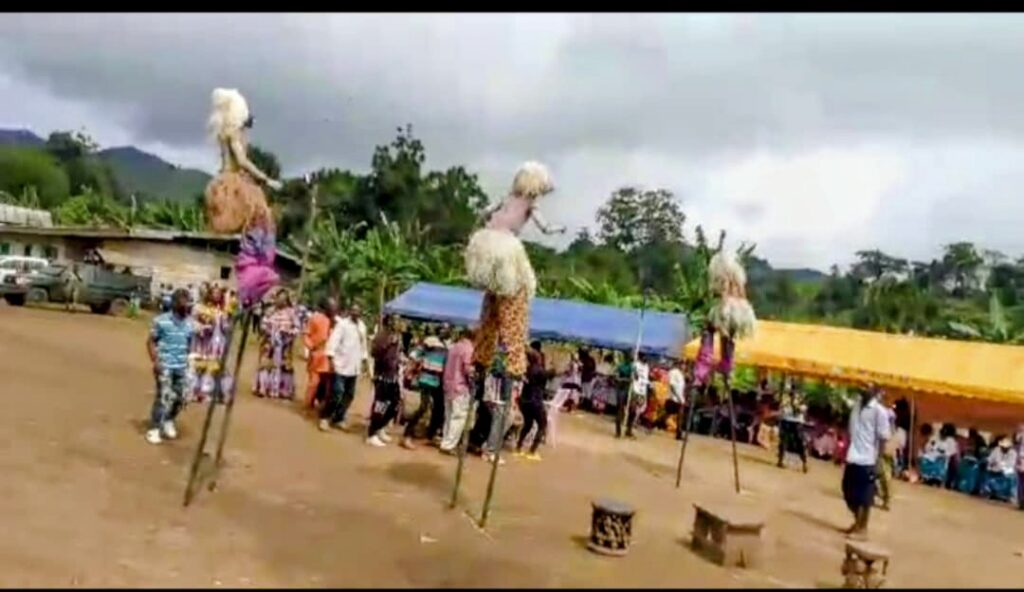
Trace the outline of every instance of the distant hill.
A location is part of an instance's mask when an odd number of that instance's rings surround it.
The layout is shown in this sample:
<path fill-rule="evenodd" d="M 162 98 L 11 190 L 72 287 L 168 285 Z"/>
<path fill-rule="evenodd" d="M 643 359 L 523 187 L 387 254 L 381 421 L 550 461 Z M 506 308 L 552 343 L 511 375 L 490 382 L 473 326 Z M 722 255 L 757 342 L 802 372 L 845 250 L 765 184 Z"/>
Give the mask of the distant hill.
<path fill-rule="evenodd" d="M 97 155 L 110 166 L 121 187 L 128 193 L 137 193 L 141 200 L 163 198 L 174 200 L 190 200 L 203 191 L 211 176 L 204 172 L 194 169 L 183 169 L 165 161 L 159 157 L 130 146 L 124 146 L 100 150 Z M 38 148 L 45 145 L 46 140 L 29 130 L 21 129 L 0 129 L 0 146 L 12 146 Z"/>
<path fill-rule="evenodd" d="M 10 129 L 0 129 L 0 146 L 13 146 L 38 147 L 45 144 L 45 140 L 28 130 L 20 129 L 16 130 Z"/>
<path fill-rule="evenodd" d="M 804 283 L 818 283 L 823 281 L 828 275 L 817 270 L 806 268 L 798 269 L 774 269 L 775 273 L 788 275 L 793 282 Z"/>
<path fill-rule="evenodd" d="M 201 170 L 180 168 L 154 155 L 129 146 L 100 150 L 99 157 L 108 163 L 121 186 L 129 193 L 138 193 L 142 199 L 163 198 L 177 200 L 190 200 L 203 191 L 211 176 Z"/>

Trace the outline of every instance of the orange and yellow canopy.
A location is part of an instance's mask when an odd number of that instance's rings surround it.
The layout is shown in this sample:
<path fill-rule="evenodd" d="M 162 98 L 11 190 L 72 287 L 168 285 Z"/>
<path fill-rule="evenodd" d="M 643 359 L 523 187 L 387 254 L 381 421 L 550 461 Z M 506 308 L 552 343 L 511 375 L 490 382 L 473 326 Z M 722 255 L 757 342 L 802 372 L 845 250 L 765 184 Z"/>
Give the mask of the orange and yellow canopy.
<path fill-rule="evenodd" d="M 885 389 L 964 398 L 996 403 L 1024 405 L 1024 347 L 897 335 L 818 325 L 759 321 L 755 337 L 737 342 L 736 363 L 844 383 L 862 384 L 873 383 Z M 685 345 L 684 354 L 687 359 L 695 358 L 700 342 L 696 340 Z"/>

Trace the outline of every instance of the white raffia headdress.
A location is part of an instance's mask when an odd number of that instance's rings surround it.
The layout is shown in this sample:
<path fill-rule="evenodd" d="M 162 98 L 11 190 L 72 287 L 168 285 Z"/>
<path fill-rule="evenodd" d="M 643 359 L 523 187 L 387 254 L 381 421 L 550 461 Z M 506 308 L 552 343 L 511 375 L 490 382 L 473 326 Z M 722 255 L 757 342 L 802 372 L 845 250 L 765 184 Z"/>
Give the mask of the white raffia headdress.
<path fill-rule="evenodd" d="M 514 178 L 512 189 L 513 194 L 531 198 L 536 198 L 544 195 L 554 190 L 553 184 L 548 169 L 542 164 L 534 161 L 530 161 L 521 165 Z"/>
<path fill-rule="evenodd" d="M 211 113 L 208 120 L 208 130 L 216 137 L 222 137 L 243 128 L 250 115 L 249 108 L 245 99 L 237 89 L 216 88 L 212 93 L 212 104 Z"/>

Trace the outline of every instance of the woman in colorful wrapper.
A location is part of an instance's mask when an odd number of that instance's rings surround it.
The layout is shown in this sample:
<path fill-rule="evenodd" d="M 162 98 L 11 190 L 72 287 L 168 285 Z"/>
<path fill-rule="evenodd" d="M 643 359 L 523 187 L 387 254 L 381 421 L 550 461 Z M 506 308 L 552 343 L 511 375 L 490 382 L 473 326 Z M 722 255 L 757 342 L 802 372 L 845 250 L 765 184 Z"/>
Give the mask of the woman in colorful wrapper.
<path fill-rule="evenodd" d="M 287 290 L 281 289 L 276 295 L 273 309 L 266 313 L 261 321 L 259 359 L 259 369 L 254 390 L 257 396 L 270 398 L 293 399 L 295 394 L 294 368 L 293 363 L 294 341 L 301 331 L 298 317 Z"/>
<path fill-rule="evenodd" d="M 226 335 L 230 325 L 230 318 L 223 308 L 223 289 L 215 285 L 205 293 L 203 302 L 194 306 L 192 312 L 196 331 L 192 343 L 191 357 L 193 374 L 190 401 L 202 403 L 213 394 L 216 378 L 220 369 L 220 362 L 226 343 Z M 231 389 L 227 383 L 231 378 L 226 372 L 221 378 L 224 383 L 223 393 L 230 393 Z"/>
<path fill-rule="evenodd" d="M 244 308 L 260 300 L 279 280 L 273 268 L 275 253 L 275 230 L 273 216 L 259 182 L 275 190 L 281 189 L 281 183 L 260 171 L 247 157 L 246 130 L 252 127 L 253 119 L 245 99 L 237 90 L 218 88 L 212 92 L 212 110 L 207 126 L 220 147 L 221 169 L 218 175 L 210 181 L 205 190 L 206 218 L 209 226 L 214 232 L 226 234 L 241 233 L 240 250 L 235 263 L 240 303 Z"/>
<path fill-rule="evenodd" d="M 544 234 L 565 233 L 565 227 L 548 226 L 537 210 L 536 201 L 554 190 L 548 170 L 541 163 L 527 162 L 521 166 L 514 178 L 511 193 L 502 201 L 486 211 L 487 224 L 472 235 L 465 251 L 467 276 L 472 284 L 485 291 L 484 299 L 474 353 L 474 362 L 485 369 L 490 367 L 500 343 L 507 356 L 505 368 L 510 377 L 522 379 L 526 371 L 526 345 L 528 329 L 529 303 L 536 291 L 536 278 L 526 251 L 518 236 L 528 221 L 532 220 Z"/>

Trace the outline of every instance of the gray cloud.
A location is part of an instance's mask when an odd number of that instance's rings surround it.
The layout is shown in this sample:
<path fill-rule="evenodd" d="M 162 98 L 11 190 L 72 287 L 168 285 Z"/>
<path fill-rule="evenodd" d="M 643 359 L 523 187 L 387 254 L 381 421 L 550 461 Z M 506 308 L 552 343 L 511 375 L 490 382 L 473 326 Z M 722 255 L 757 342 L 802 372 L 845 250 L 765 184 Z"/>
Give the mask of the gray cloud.
<path fill-rule="evenodd" d="M 117 141 L 157 147 L 189 163 L 213 163 L 202 129 L 211 88 L 235 85 L 247 96 L 257 118 L 256 141 L 278 153 L 289 172 L 326 164 L 365 169 L 374 145 L 390 140 L 396 126 L 412 121 L 435 167 L 462 162 L 481 173 L 490 192 L 503 190 L 516 163 L 531 157 L 547 161 L 555 172 L 560 192 L 545 205 L 552 217 L 575 226 L 587 223 L 605 196 L 624 182 L 667 187 L 678 193 L 693 221 L 729 228 L 784 265 L 822 265 L 848 261 L 851 251 L 884 243 L 900 253 L 930 252 L 947 236 L 993 224 L 982 236 L 1008 250 L 1024 250 L 1024 244 L 1011 229 L 1024 213 L 1017 207 L 1009 218 L 998 213 L 1014 195 L 1022 152 L 1024 83 L 1015 73 L 1024 48 L 1024 18 L 1017 15 L 351 15 L 7 15 L 0 19 L 0 73 L 15 92 L 0 97 L 0 111 L 44 132 L 62 118 L 26 106 L 25 97 L 47 97 L 94 116 L 82 124 Z M 844 211 L 845 220 L 797 218 L 806 212 Z M 928 167 L 937 155 L 956 152 L 962 158 L 948 167 Z M 897 238 L 883 231 L 895 217 L 905 221 Z"/>

